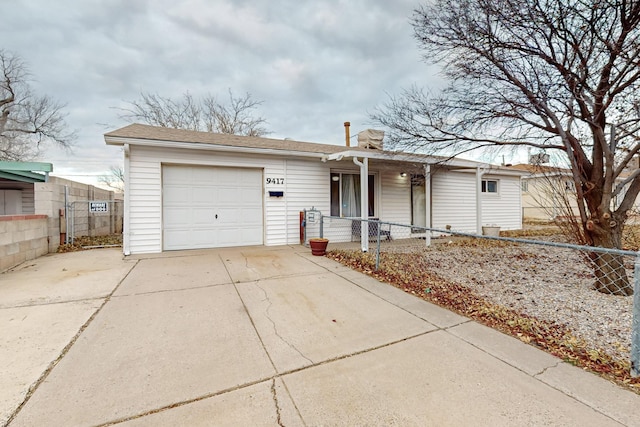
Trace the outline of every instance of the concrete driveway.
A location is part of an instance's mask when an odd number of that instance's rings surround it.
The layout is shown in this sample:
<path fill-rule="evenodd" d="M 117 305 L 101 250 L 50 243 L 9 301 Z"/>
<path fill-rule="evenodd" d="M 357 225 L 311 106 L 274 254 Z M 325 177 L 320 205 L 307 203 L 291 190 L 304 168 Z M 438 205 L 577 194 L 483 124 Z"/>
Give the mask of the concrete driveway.
<path fill-rule="evenodd" d="M 118 250 L 99 250 L 46 256 L 0 275 L 0 321 L 3 329 L 0 344 L 0 423 L 12 426 L 160 426 L 265 425 L 269 426 L 362 425 L 620 426 L 640 426 L 640 397 L 527 345 L 321 257 L 314 257 L 303 247 L 251 248 L 166 253 L 158 256 L 123 259 Z"/>

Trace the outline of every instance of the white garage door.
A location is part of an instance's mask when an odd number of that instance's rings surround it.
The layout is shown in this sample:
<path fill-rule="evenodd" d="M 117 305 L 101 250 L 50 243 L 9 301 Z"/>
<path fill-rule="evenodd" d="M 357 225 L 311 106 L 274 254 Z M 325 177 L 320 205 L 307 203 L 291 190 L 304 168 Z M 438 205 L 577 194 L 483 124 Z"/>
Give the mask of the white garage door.
<path fill-rule="evenodd" d="M 165 250 L 170 250 L 258 245 L 263 244 L 262 170 L 237 168 L 186 166 L 163 166 L 163 246 Z"/>

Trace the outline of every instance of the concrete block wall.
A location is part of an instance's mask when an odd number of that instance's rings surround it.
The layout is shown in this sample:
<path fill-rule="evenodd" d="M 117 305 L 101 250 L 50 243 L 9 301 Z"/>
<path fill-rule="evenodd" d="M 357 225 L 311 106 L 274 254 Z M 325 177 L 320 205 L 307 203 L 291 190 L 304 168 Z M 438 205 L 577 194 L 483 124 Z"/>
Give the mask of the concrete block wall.
<path fill-rule="evenodd" d="M 93 186 L 51 176 L 48 182 L 34 184 L 35 213 L 48 215 L 49 239 L 49 252 L 55 252 L 61 242 L 61 233 L 65 232 L 66 219 L 59 214 L 65 211 L 65 186 L 68 193 L 68 203 L 92 200 L 113 200 L 117 197 L 113 191 L 104 190 Z M 122 231 L 122 227 L 113 231 L 113 224 L 115 220 L 122 224 L 122 207 L 119 218 L 114 219 L 95 217 L 86 215 L 82 217 L 81 209 L 87 210 L 86 205 L 79 203 L 74 203 L 76 210 L 76 236 L 88 235 L 92 229 L 92 235 L 103 235 Z"/>
<path fill-rule="evenodd" d="M 48 216 L 44 215 L 8 215 L 6 216 L 0 216 L 0 271 L 4 271 L 26 261 L 34 259 L 49 252 Z"/>

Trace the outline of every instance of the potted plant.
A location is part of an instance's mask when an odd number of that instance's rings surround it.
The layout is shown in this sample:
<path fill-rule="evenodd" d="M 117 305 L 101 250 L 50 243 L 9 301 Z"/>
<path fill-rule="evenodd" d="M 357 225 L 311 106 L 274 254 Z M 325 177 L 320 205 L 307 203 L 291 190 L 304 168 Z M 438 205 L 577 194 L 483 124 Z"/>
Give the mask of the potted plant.
<path fill-rule="evenodd" d="M 329 240 L 325 238 L 313 238 L 309 239 L 309 244 L 311 248 L 312 252 L 312 255 L 319 256 L 323 256 L 326 254 L 326 250 Z"/>

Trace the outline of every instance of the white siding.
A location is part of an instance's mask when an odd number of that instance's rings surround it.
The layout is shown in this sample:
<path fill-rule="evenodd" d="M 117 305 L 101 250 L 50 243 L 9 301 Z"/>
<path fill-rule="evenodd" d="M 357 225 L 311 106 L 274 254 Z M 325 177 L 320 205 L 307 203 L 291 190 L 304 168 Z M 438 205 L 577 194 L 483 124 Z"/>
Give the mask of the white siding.
<path fill-rule="evenodd" d="M 306 161 L 302 160 L 286 160 L 286 166 L 287 174 L 286 189 L 287 201 L 287 244 L 298 244 L 300 241 L 299 212 L 314 207 L 325 215 L 330 215 L 330 168 L 328 164 L 315 160 Z"/>
<path fill-rule="evenodd" d="M 288 160 L 274 156 L 239 155 L 224 153 L 132 146 L 130 150 L 129 202 L 130 225 L 129 229 L 130 254 L 162 252 L 162 189 L 161 170 L 162 164 L 181 164 L 259 168 L 264 170 L 264 187 L 265 245 L 297 244 L 299 240 L 299 211 L 314 206 L 327 214 L 329 209 L 329 166 L 319 160 Z M 283 191 L 284 197 L 270 197 L 269 191 Z M 267 179 L 271 179 L 272 183 L 267 183 Z"/>
<path fill-rule="evenodd" d="M 386 170 L 380 174 L 381 189 L 378 193 L 380 196 L 378 203 L 379 211 L 378 215 L 381 221 L 398 223 L 403 224 L 411 224 L 411 179 L 409 175 L 402 177 L 400 175 L 400 170 L 394 171 Z"/>
<path fill-rule="evenodd" d="M 431 176 L 432 186 L 432 227 L 438 229 L 444 229 L 449 224 L 454 231 L 476 232 L 476 177 L 474 173 L 442 172 L 438 171 Z"/>
<path fill-rule="evenodd" d="M 484 175 L 483 179 L 498 180 L 498 193 L 483 193 L 482 204 L 482 225 L 498 225 L 503 230 L 507 230 L 522 229 L 522 223 L 521 187 L 519 177 Z"/>
<path fill-rule="evenodd" d="M 129 230 L 124 230 L 130 254 L 162 252 L 162 165 L 196 165 L 257 168 L 263 170 L 264 236 L 265 245 L 299 244 L 299 212 L 314 207 L 326 215 L 330 215 L 330 173 L 332 169 L 342 170 L 346 167 L 356 173 L 359 169 L 336 162 L 322 162 L 318 159 L 290 159 L 273 155 L 235 154 L 183 149 L 167 149 L 132 145 L 128 156 L 129 168 L 128 208 Z M 476 232 L 476 177 L 474 173 L 442 172 L 432 175 L 432 227 L 444 229 L 446 225 L 451 225 L 454 230 Z M 411 222 L 410 177 L 400 177 L 400 170 L 386 169 L 381 171 L 371 168 L 370 172 L 377 175 L 376 214 L 381 220 L 406 224 Z M 484 224 L 496 224 L 505 229 L 519 228 L 521 223 L 521 206 L 518 178 L 500 177 L 499 194 L 483 198 Z M 350 222 L 342 220 L 339 226 L 327 224 L 325 236 L 334 241 L 351 240 Z M 283 191 L 283 197 L 271 197 L 269 191 Z"/>
<path fill-rule="evenodd" d="M 432 224 L 433 228 L 443 229 L 450 224 L 453 230 L 475 233 L 477 225 L 476 214 L 476 191 L 477 179 L 475 173 L 443 172 L 432 175 Z M 482 193 L 481 199 L 482 209 L 482 225 L 498 225 L 504 230 L 518 229 L 522 227 L 521 195 L 519 177 L 484 175 L 483 179 L 498 180 L 498 193 Z"/>

